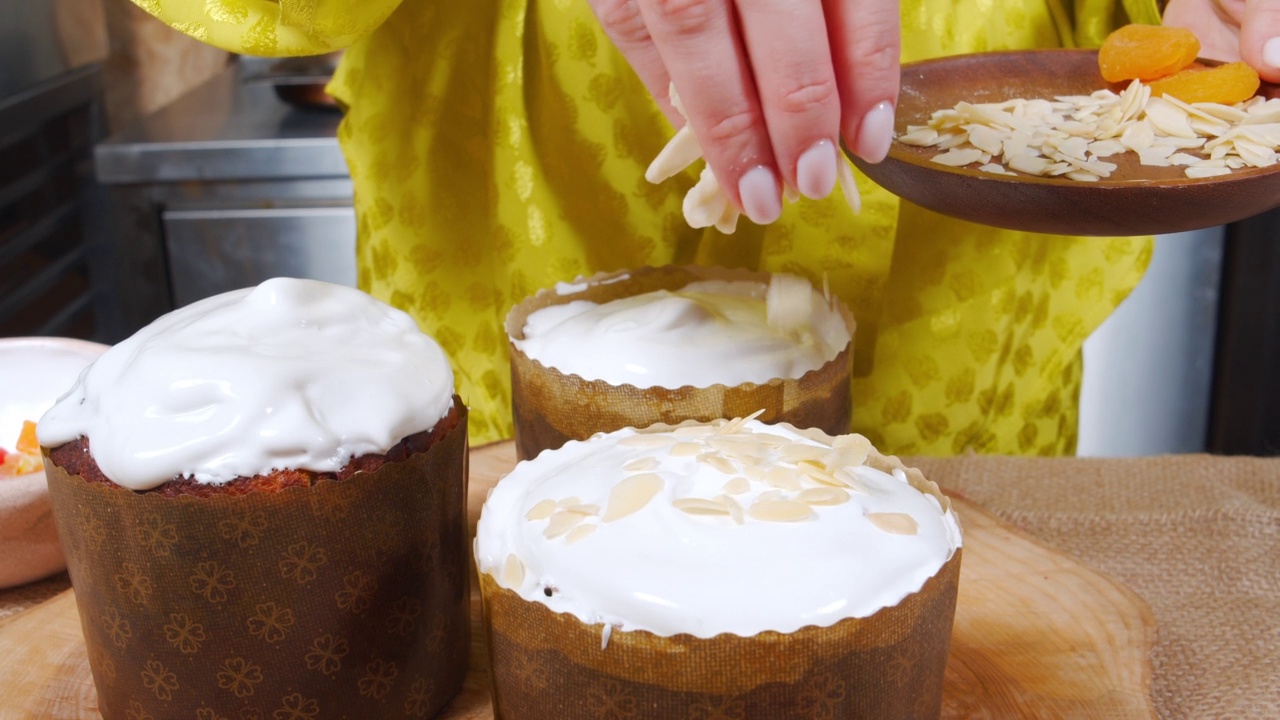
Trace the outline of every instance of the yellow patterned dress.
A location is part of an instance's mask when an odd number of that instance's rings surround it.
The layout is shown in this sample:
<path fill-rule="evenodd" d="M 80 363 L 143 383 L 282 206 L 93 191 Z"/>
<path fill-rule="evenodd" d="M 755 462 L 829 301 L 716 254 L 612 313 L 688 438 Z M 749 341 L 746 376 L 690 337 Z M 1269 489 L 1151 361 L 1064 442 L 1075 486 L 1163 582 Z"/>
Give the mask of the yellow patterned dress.
<path fill-rule="evenodd" d="M 860 179 L 865 209 L 854 216 L 838 197 L 790 205 L 776 224 L 761 228 L 744 220 L 732 237 L 685 226 L 681 198 L 695 178 L 690 174 L 656 187 L 644 181 L 643 170 L 673 132 L 581 0 L 378 1 L 296 0 L 138 0 L 143 7 L 185 32 L 223 47 L 262 55 L 319 52 L 338 47 L 377 25 L 349 49 L 329 90 L 349 108 L 338 133 L 356 188 L 360 288 L 413 314 L 452 356 L 476 444 L 510 436 L 509 376 L 503 320 L 509 307 L 537 289 L 587 272 L 666 263 L 702 263 L 828 275 L 831 288 L 852 307 L 859 321 L 853 427 L 889 452 L 1061 454 L 1074 451 L 1083 340 L 1135 286 L 1151 256 L 1150 238 L 1092 239 L 1042 236 L 973 225 L 929 213 Z M 1151 0 L 1082 0 L 1073 8 L 1061 0 L 903 0 L 903 61 L 967 52 L 1096 43 L 1124 18 L 1160 22 Z"/>

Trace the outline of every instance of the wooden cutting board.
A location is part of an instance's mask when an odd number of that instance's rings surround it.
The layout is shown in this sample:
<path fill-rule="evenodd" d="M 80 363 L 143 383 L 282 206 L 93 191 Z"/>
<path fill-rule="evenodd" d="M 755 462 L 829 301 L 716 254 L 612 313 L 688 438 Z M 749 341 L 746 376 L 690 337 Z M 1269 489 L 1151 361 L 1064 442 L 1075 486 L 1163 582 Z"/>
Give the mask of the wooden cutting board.
<path fill-rule="evenodd" d="M 1149 654 L 1156 638 L 1154 618 L 1142 600 L 1114 580 L 1032 540 L 961 497 L 954 500 L 966 536 L 956 620 L 946 678 L 943 717 L 949 719 L 1008 718 L 1106 718 L 1110 720 L 1151 720 L 1156 717 L 1150 698 Z M 0 719 L 100 720 L 74 598 L 68 590 L 41 605 L 0 622 L 0 653 L 5 669 L 0 675 Z M 515 464 L 512 443 L 499 443 L 471 451 L 470 507 L 473 528 L 488 489 Z M 473 632 L 472 670 L 462 693 L 439 718 L 443 720 L 491 720 L 481 632 Z M 473 595 L 473 622 L 478 619 L 479 599 Z"/>

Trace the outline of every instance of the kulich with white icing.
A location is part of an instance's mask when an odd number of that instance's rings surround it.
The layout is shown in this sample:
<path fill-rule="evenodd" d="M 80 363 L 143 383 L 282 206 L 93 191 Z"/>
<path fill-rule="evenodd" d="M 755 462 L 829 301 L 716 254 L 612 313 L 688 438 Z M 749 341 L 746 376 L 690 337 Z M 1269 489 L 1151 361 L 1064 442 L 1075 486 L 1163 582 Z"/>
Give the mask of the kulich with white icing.
<path fill-rule="evenodd" d="M 903 471 L 883 472 L 864 463 L 873 450 L 862 435 L 832 437 L 787 426 L 740 420 L 639 431 L 629 428 L 568 445 L 521 463 L 498 483 L 485 503 L 477 530 L 476 552 L 479 569 L 522 597 L 589 623 L 668 636 L 683 633 L 706 638 L 725 632 L 747 637 L 766 630 L 789 633 L 808 625 L 827 627 L 845 618 L 869 616 L 919 590 L 962 545 L 956 517 L 935 498 L 911 485 Z"/>
<path fill-rule="evenodd" d="M 355 289 L 311 280 L 275 278 L 253 288 L 225 293 L 168 313 L 106 352 L 83 373 L 76 384 L 40 421 L 37 430 L 41 445 L 52 448 L 87 436 L 95 460 L 105 476 L 117 484 L 137 490 L 151 489 L 176 476 L 214 484 L 282 469 L 336 472 L 355 456 L 385 452 L 408 435 L 432 429 L 453 405 L 454 379 L 446 354 L 409 316 Z"/>
<path fill-rule="evenodd" d="M 850 329 L 832 303 L 802 279 L 802 295 L 790 294 L 790 323 L 770 323 L 770 303 L 776 305 L 765 283 L 746 280 L 706 280 L 694 282 L 674 291 L 660 290 L 601 303 L 581 299 L 538 309 L 527 317 L 521 337 L 512 341 L 526 356 L 561 372 L 617 385 L 628 384 L 641 388 L 725 385 L 764 383 L 775 378 L 798 378 L 835 358 L 851 342 Z"/>

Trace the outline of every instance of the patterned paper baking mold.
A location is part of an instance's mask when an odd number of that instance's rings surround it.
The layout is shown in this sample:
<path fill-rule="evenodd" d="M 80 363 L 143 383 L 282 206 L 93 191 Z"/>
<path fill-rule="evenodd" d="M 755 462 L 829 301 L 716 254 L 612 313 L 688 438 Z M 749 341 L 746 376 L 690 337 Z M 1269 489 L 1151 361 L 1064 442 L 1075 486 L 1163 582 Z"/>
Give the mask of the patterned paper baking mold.
<path fill-rule="evenodd" d="M 851 396 L 852 340 L 834 359 L 798 378 L 776 378 L 762 384 L 714 385 L 708 387 L 646 388 L 587 379 L 550 368 L 527 356 L 510 339 L 520 339 L 529 314 L 545 307 L 583 299 L 600 303 L 662 289 L 673 290 L 700 280 L 749 280 L 769 284 L 770 273 L 699 266 L 662 266 L 600 274 L 575 281 L 571 293 L 546 288 L 513 308 L 505 321 L 511 360 L 513 417 L 518 458 L 534 458 L 540 451 L 559 447 L 567 441 L 627 427 L 643 427 L 657 423 L 677 423 L 687 419 L 704 421 L 745 416 L 762 409 L 761 422 L 786 421 L 799 427 L 814 427 L 836 435 L 849 431 L 852 409 Z M 832 299 L 854 337 L 854 316 L 842 302 Z"/>
<path fill-rule="evenodd" d="M 494 718 L 510 720 L 595 720 L 602 718 L 661 720 L 776 718 L 855 720 L 935 719 L 940 717 L 944 676 L 958 592 L 962 552 L 960 547 L 918 591 L 866 618 L 847 618 L 827 627 L 808 626 L 791 633 L 763 632 L 747 638 L 727 633 L 704 639 L 685 634 L 667 637 L 585 623 L 571 614 L 559 613 L 503 587 L 487 572 L 480 575 L 484 627 L 490 660 Z M 914 488 L 937 499 L 943 511 L 952 512 L 950 500 L 917 470 L 873 451 L 865 464 L 887 472 L 901 468 Z"/>
<path fill-rule="evenodd" d="M 68 474 L 45 456 L 53 508 L 76 597 L 101 711 L 105 720 L 285 718 L 315 720 L 322 718 L 430 717 L 458 692 L 468 668 L 470 567 L 466 513 L 466 409 L 455 396 L 459 422 L 426 450 L 341 481 L 323 480 L 311 487 L 203 498 L 142 493 Z"/>

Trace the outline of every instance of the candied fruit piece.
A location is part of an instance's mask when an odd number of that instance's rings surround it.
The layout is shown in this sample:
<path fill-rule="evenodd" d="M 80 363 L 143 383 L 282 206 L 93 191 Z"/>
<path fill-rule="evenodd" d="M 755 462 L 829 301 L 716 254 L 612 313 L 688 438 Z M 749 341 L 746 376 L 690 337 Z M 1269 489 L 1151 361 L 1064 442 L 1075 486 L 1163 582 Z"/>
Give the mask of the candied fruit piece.
<path fill-rule="evenodd" d="M 1149 83 L 1153 96 L 1170 95 L 1186 103 L 1206 102 L 1230 105 L 1254 97 L 1260 85 L 1260 78 L 1256 71 L 1245 62 L 1234 62 L 1210 68 L 1190 68 L 1164 78 Z"/>
<path fill-rule="evenodd" d="M 29 420 L 25 420 L 15 448 L 19 453 L 34 454 L 40 450 L 36 432 L 37 426 L 35 422 Z"/>
<path fill-rule="evenodd" d="M 1107 36 L 1099 51 L 1099 67 L 1103 78 L 1109 82 L 1118 82 L 1138 79 L 1146 81 L 1170 75 L 1186 67 L 1195 60 L 1200 49 L 1200 43 L 1192 32 L 1184 28 L 1131 24 L 1120 27 Z"/>

